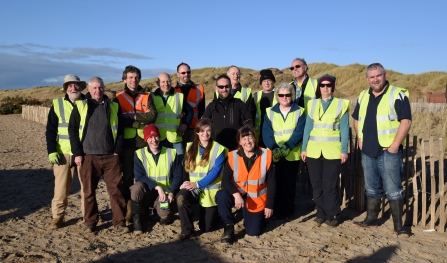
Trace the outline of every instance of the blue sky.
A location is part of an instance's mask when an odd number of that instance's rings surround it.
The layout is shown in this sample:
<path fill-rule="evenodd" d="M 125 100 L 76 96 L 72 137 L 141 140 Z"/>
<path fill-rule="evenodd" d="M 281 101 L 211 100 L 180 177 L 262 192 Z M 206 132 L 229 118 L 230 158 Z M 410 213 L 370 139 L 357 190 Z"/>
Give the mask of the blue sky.
<path fill-rule="evenodd" d="M 175 1 L 104 1 L 100 0 L 54 1 L 17 0 L 3 3 L 0 12 L 0 89 L 12 89 L 48 85 L 62 85 L 65 74 L 75 74 L 86 80 L 95 75 L 102 77 L 106 82 L 120 81 L 122 72 L 126 65 L 133 64 L 141 69 L 143 79 L 153 77 L 164 70 L 172 74 L 181 61 L 188 63 L 192 68 L 237 66 L 259 70 L 265 68 L 287 68 L 295 57 L 304 57 L 308 63 L 320 62 L 333 63 L 338 65 L 382 63 L 385 68 L 408 74 L 414 74 L 431 71 L 447 71 L 447 1 L 383 0 L 369 1 L 298 1 L 234 0 L 222 1 L 203 0 Z"/>

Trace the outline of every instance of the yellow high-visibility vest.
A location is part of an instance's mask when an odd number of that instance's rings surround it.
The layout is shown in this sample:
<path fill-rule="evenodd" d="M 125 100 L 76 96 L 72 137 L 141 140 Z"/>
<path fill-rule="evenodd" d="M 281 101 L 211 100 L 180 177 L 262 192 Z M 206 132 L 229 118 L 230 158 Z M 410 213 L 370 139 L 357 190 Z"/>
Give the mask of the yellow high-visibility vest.
<path fill-rule="evenodd" d="M 389 85 L 389 86 L 386 92 L 383 96 L 377 108 L 377 114 L 376 118 L 377 126 L 377 131 L 379 144 L 383 147 L 389 147 L 393 142 L 398 130 L 400 123 L 394 107 L 395 101 L 399 95 L 402 91 L 408 98 L 409 94 L 407 90 L 402 88 Z M 369 89 L 361 92 L 359 96 L 359 100 L 358 102 L 360 106 L 359 110 L 358 123 L 358 134 L 359 138 L 363 140 L 363 130 L 365 118 L 370 96 Z M 405 145 L 405 140 L 403 140 L 402 145 Z"/>
<path fill-rule="evenodd" d="M 340 126 L 340 119 L 349 109 L 349 100 L 334 98 L 324 113 L 321 99 L 314 99 L 309 101 L 307 105 L 307 112 L 309 116 L 313 121 L 313 127 L 310 133 L 307 149 L 307 156 L 311 158 L 319 158 L 322 154 L 325 159 L 332 160 L 341 158 L 340 156 L 342 147 L 341 143 Z"/>

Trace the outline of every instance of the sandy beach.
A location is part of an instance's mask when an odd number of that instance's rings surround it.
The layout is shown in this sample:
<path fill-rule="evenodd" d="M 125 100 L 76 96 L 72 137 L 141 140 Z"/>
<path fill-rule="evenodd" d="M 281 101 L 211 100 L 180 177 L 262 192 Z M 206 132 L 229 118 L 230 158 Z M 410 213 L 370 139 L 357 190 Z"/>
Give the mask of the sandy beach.
<path fill-rule="evenodd" d="M 24 120 L 18 115 L 0 116 L 0 262 L 208 262 L 447 262 L 447 233 L 424 232 L 422 227 L 411 227 L 412 235 L 409 239 L 398 239 L 394 233 L 391 218 L 381 218 L 379 227 L 372 229 L 353 228 L 353 221 L 363 220 L 366 215 L 351 209 L 343 209 L 342 214 L 344 221 L 337 228 L 331 228 L 324 225 L 317 227 L 313 221 L 315 212 L 311 198 L 307 196 L 296 196 L 296 213 L 291 221 L 269 220 L 266 231 L 258 237 L 245 236 L 241 215 L 236 226 L 237 240 L 233 245 L 220 245 L 220 238 L 223 232 L 222 225 L 216 231 L 209 233 L 201 233 L 187 241 L 175 241 L 180 229 L 178 214 L 171 225 L 163 226 L 156 222 L 150 222 L 150 231 L 138 236 L 132 233 L 123 235 L 115 234 L 112 229 L 110 205 L 104 183 L 100 184 L 97 195 L 100 210 L 104 220 L 98 225 L 96 234 L 83 234 L 80 206 L 79 181 L 75 181 L 70 194 L 65 227 L 55 230 L 48 229 L 51 219 L 50 205 L 53 194 L 54 180 L 51 166 L 47 157 L 44 125 Z"/>

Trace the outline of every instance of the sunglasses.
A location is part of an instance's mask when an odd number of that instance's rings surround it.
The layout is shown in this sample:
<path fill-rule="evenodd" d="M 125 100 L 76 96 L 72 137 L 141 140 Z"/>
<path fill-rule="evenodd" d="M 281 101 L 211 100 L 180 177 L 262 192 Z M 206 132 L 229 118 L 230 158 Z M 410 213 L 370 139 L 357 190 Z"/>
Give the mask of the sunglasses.
<path fill-rule="evenodd" d="M 302 67 L 302 65 L 296 65 L 289 68 L 292 72 L 294 69 L 298 69 Z"/>
<path fill-rule="evenodd" d="M 286 94 L 277 94 L 279 98 L 280 97 L 291 97 L 292 94 L 290 93 Z"/>
<path fill-rule="evenodd" d="M 219 89 L 230 88 L 230 85 L 217 85 L 217 86 Z"/>
<path fill-rule="evenodd" d="M 320 84 L 319 87 L 322 88 L 326 88 L 324 87 L 330 88 L 334 87 L 332 86 L 334 85 L 330 83 L 328 84 Z"/>
<path fill-rule="evenodd" d="M 191 74 L 191 71 L 187 71 L 183 72 L 178 72 L 182 75 L 189 74 L 187 75 Z"/>

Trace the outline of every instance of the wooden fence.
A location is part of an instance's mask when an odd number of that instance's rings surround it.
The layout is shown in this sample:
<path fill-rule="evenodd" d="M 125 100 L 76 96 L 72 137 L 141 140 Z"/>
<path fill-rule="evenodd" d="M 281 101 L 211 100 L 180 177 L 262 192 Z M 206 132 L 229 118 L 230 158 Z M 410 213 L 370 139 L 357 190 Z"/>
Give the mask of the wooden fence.
<path fill-rule="evenodd" d="M 36 106 L 22 105 L 22 118 L 28 120 L 32 121 L 46 125 L 50 108 L 46 107 Z"/>
<path fill-rule="evenodd" d="M 446 206 L 447 197 L 445 191 L 447 187 L 444 168 L 445 156 L 442 138 L 436 139 L 432 137 L 428 140 L 420 140 L 415 135 L 410 143 L 410 136 L 407 136 L 406 144 L 403 153 L 404 172 L 402 176 L 402 182 L 405 193 L 404 220 L 405 224 L 415 226 L 419 225 L 431 231 L 436 230 L 440 232 L 445 232 L 447 211 Z M 342 171 L 339 177 L 339 197 L 341 208 L 353 208 L 361 212 L 365 211 L 365 196 L 363 172 L 361 165 L 361 153 L 358 147 L 356 138 L 350 129 L 349 152 L 349 159 L 342 167 Z M 49 108 L 37 106 L 30 106 L 22 105 L 22 118 L 46 125 Z M 301 168 L 298 179 L 298 186 L 297 190 L 299 194 L 312 195 L 312 188 L 309 182 L 307 172 L 304 165 L 300 165 Z M 389 206 L 385 198 L 383 198 L 380 216 L 388 214 Z"/>

